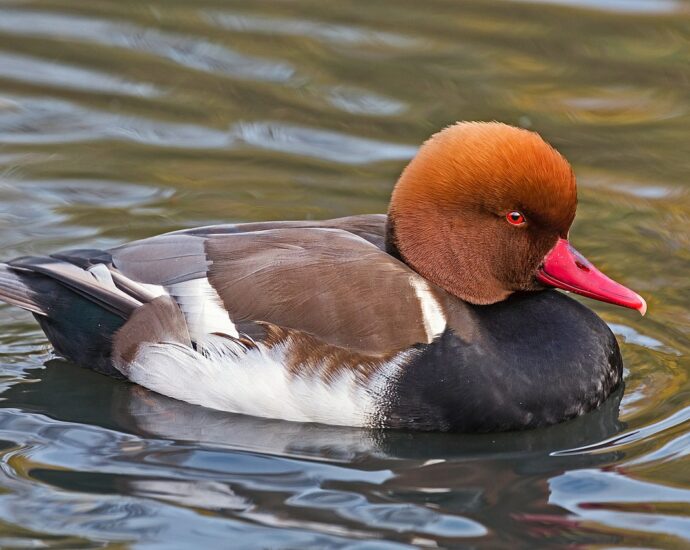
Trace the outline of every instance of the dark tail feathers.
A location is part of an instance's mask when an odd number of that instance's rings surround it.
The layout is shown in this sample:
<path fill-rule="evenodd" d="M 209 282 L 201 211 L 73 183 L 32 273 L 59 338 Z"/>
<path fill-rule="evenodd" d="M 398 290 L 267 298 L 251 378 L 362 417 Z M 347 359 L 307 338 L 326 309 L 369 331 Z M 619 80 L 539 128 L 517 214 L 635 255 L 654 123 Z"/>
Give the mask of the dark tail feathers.
<path fill-rule="evenodd" d="M 79 365 L 113 376 L 121 377 L 127 374 L 130 362 L 134 360 L 141 345 L 146 343 L 173 342 L 192 347 L 185 319 L 177 303 L 168 296 L 151 298 L 142 286 L 109 269 L 108 264 L 100 263 L 101 256 L 94 256 L 98 251 L 84 251 L 81 255 L 58 257 L 26 257 L 4 264 L 0 263 L 0 300 L 32 312 L 57 353 Z"/>
<path fill-rule="evenodd" d="M 125 318 L 86 295 L 45 274 L 34 272 L 27 268 L 16 268 L 10 265 L 0 263 L 0 300 L 32 312 L 55 349 L 57 353 L 78 364 L 109 375 L 122 376 L 113 366 L 110 359 L 113 335 L 125 322 Z"/>
<path fill-rule="evenodd" d="M 39 315 L 48 315 L 48 312 L 40 305 L 41 283 L 40 278 L 31 274 L 21 275 L 15 271 L 6 264 L 0 262 L 0 300 L 27 310 Z"/>

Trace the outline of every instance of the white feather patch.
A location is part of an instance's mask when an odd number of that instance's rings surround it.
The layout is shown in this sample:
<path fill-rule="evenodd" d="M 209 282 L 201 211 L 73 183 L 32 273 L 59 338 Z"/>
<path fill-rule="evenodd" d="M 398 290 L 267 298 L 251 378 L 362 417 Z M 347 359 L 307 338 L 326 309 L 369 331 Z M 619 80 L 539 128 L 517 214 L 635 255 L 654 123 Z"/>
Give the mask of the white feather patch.
<path fill-rule="evenodd" d="M 202 354 L 177 343 L 143 345 L 130 367 L 128 379 L 151 390 L 177 399 L 215 409 L 254 416 L 304 422 L 316 422 L 334 425 L 367 427 L 375 424 L 378 410 L 385 398 L 387 390 L 396 377 L 409 353 L 403 352 L 382 366 L 375 375 L 365 380 L 360 379 L 354 370 L 344 369 L 337 379 L 329 381 L 317 375 L 292 375 L 284 364 L 290 349 L 283 343 L 269 348 L 261 344 L 239 355 L 234 345 L 223 350 L 222 346 L 207 346 Z"/>
<path fill-rule="evenodd" d="M 142 283 L 138 282 L 137 284 L 143 287 L 152 294 L 153 297 L 158 297 L 162 295 L 168 295 L 167 291 L 163 286 L 159 285 L 150 284 Z"/>
<path fill-rule="evenodd" d="M 429 344 L 437 336 L 441 334 L 445 330 L 447 322 L 445 315 L 441 306 L 433 294 L 428 284 L 420 277 L 415 276 L 410 279 L 411 285 L 414 290 L 419 301 L 425 329 Z"/>
<path fill-rule="evenodd" d="M 166 288 L 170 296 L 174 298 L 178 304 L 185 317 L 191 337 L 196 341 L 202 340 L 209 334 L 219 332 L 238 338 L 238 333 L 222 303 L 218 294 L 205 277 L 199 278 L 171 285 Z"/>
<path fill-rule="evenodd" d="M 116 288 L 113 280 L 109 270 L 107 266 L 103 264 L 95 264 L 87 269 L 91 274 L 101 285 L 109 287 Z"/>

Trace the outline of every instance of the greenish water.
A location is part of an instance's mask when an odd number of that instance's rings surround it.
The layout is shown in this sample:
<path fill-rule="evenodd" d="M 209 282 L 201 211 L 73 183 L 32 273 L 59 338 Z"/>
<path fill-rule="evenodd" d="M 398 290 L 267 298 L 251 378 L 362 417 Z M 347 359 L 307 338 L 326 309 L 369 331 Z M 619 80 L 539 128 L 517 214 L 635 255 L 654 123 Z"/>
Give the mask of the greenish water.
<path fill-rule="evenodd" d="M 0 305 L 0 385 L 0 547 L 392 548 L 417 546 L 465 548 L 678 548 L 690 546 L 690 68 L 690 3 L 678 0 L 430 1 L 136 1 L 12 0 L 0 3 L 0 259 L 70 247 L 102 247 L 174 229 L 226 221 L 321 218 L 384 211 L 393 182 L 419 143 L 437 129 L 458 119 L 495 119 L 536 129 L 571 160 L 579 177 L 580 205 L 572 236 L 573 243 L 603 270 L 649 299 L 648 317 L 587 300 L 619 336 L 626 365 L 626 387 L 595 413 L 547 430 L 488 436 L 383 433 L 261 420 L 214 412 L 177 402 L 53 359 L 43 335 L 27 313 Z"/>

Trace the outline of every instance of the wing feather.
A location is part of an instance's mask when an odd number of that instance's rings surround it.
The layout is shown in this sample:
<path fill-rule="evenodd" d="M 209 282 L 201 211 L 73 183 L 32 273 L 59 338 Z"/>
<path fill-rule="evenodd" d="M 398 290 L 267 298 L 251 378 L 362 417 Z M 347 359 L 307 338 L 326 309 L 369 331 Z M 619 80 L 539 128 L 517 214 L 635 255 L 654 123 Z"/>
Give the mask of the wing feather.
<path fill-rule="evenodd" d="M 430 287 L 426 281 L 405 265 L 366 240 L 346 231 L 327 228 L 282 228 L 244 233 L 209 235 L 205 245 L 210 264 L 207 278 L 219 295 L 233 322 L 260 321 L 309 333 L 326 343 L 374 355 L 382 355 L 420 343 L 427 343 L 445 327 L 439 323 L 432 325 L 423 317 L 429 309 L 421 299 L 434 301 L 434 313 L 442 312 L 437 290 Z M 420 299 L 419 288 L 426 290 Z"/>

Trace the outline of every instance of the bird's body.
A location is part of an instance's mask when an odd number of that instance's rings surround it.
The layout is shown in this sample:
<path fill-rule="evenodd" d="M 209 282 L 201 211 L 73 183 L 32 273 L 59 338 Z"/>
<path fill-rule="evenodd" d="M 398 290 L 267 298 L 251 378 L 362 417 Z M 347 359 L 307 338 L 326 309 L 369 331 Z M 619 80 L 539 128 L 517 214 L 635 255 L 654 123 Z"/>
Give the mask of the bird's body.
<path fill-rule="evenodd" d="M 483 266 L 506 256 L 505 250 L 491 251 L 492 243 L 468 248 L 479 237 L 442 217 L 435 228 L 418 217 L 431 207 L 423 199 L 413 214 L 404 212 L 416 204 L 403 185 L 404 173 L 388 215 L 355 216 L 319 222 L 274 222 L 211 226 L 161 235 L 108 250 L 72 250 L 45 257 L 21 258 L 0 266 L 0 299 L 32 311 L 58 353 L 81 365 L 130 380 L 162 394 L 220 410 L 289 420 L 357 426 L 470 431 L 508 430 L 547 425 L 579 415 L 599 405 L 621 381 L 622 365 L 617 343 L 605 323 L 583 305 L 553 290 L 536 292 L 535 271 L 554 278 L 561 268 L 570 287 L 577 283 L 562 259 L 549 260 L 564 251 L 559 224 L 568 229 L 574 213 L 573 190 L 566 186 L 567 210 L 561 217 L 550 203 L 528 216 L 535 226 L 525 230 L 522 211 L 512 211 L 488 232 L 495 241 L 507 229 L 508 239 L 530 238 L 526 255 L 504 272 Z M 440 249 L 447 246 L 461 271 L 462 262 L 473 269 L 456 275 L 440 268 L 452 260 Z M 425 240 L 412 236 L 415 222 Z M 633 297 L 610 293 L 609 301 Z M 484 222 L 469 210 L 479 228 Z M 586 271 L 603 276 L 587 263 Z M 509 245 L 519 250 L 518 239 Z M 522 269 L 530 279 L 520 279 Z"/>

